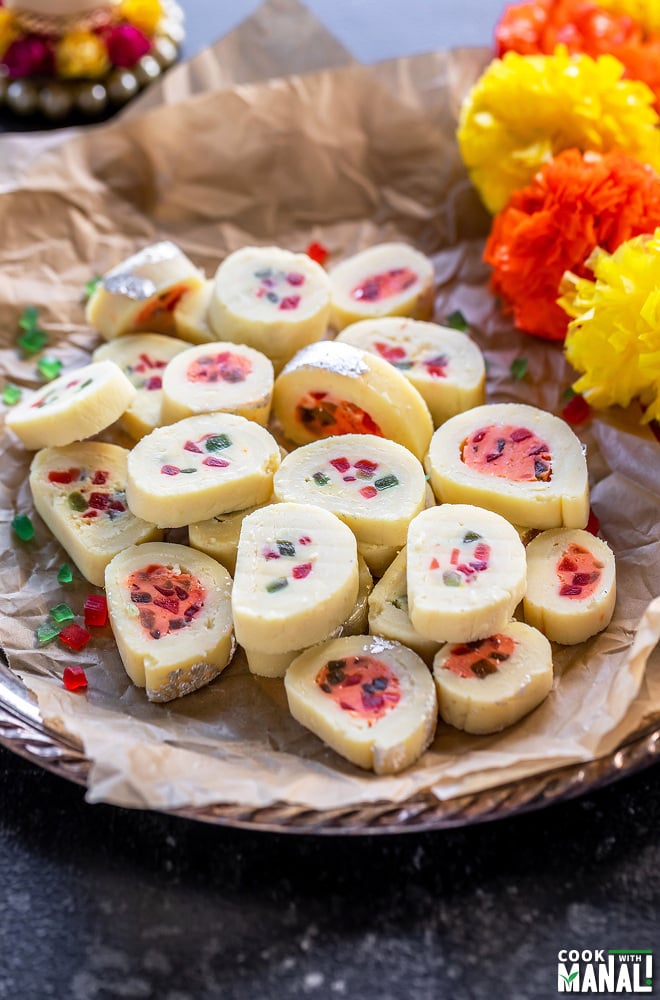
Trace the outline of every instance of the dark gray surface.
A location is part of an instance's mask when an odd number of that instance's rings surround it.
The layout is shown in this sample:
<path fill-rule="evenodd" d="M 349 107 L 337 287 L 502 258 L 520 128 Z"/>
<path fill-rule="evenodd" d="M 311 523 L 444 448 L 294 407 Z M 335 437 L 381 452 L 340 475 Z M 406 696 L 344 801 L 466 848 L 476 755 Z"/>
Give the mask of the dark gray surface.
<path fill-rule="evenodd" d="M 289 1000 L 295 998 L 370 1000 L 548 1000 L 556 996 L 556 959 L 559 948 L 652 948 L 657 940 L 660 893 L 660 800 L 655 769 L 581 800 L 515 820 L 450 833 L 342 840 L 275 837 L 207 827 L 158 815 L 84 804 L 82 791 L 0 749 L 0 1000 L 143 1000 Z M 447 45 L 488 43 L 500 5 L 499 0 L 408 0 L 404 2 L 313 2 L 309 4 L 358 58 L 370 60 Z M 238 22 L 256 4 L 187 0 L 190 54 Z"/>

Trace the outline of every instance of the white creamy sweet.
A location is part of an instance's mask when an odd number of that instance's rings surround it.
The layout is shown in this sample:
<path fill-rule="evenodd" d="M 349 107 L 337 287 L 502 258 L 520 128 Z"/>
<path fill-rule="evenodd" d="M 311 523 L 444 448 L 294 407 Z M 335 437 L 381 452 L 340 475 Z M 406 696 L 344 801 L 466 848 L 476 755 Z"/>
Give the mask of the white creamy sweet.
<path fill-rule="evenodd" d="M 295 450 L 286 456 L 276 474 L 273 483 L 274 495 L 280 501 L 312 503 L 332 512 L 352 529 L 359 543 L 396 546 L 404 544 L 410 520 L 425 507 L 425 479 L 422 466 L 409 451 L 394 442 L 369 435 L 348 434 L 315 442 Z"/>
<path fill-rule="evenodd" d="M 542 529 L 563 526 L 584 529 L 589 517 L 589 502 L 587 468 L 580 441 L 565 422 L 552 414 L 528 405 L 505 403 L 477 407 L 450 419 L 436 431 L 431 442 L 428 459 L 433 490 L 440 502 L 469 503 L 495 511 L 520 526 Z"/>
<path fill-rule="evenodd" d="M 434 295 L 434 273 L 431 261 L 418 251 L 405 243 L 386 243 L 371 247 L 352 256 L 333 267 L 329 273 L 332 290 L 332 324 L 337 331 L 352 323 L 369 318 L 378 318 L 386 316 L 408 316 L 421 320 L 429 319 L 433 315 Z"/>
<path fill-rule="evenodd" d="M 334 341 L 325 341 L 307 347 L 292 358 L 275 382 L 273 408 L 286 436 L 298 444 L 306 444 L 317 439 L 350 433 L 372 434 L 395 441 L 407 448 L 421 460 L 426 454 L 433 430 L 430 413 L 422 398 L 405 377 L 385 361 L 356 347 Z"/>
<path fill-rule="evenodd" d="M 539 705 L 552 689 L 553 667 L 550 643 L 539 631 L 519 622 L 511 622 L 496 634 L 477 643 L 443 646 L 434 657 L 433 672 L 437 689 L 440 716 L 447 723 L 472 734 L 485 734 L 497 732 L 519 720 Z"/>
<path fill-rule="evenodd" d="M 612 617 L 616 599 L 615 559 L 613 554 L 606 542 L 583 530 L 555 529 L 541 533 L 529 543 L 526 550 L 528 582 L 524 602 L 525 621 L 540 630 L 548 639 L 564 644 L 575 644 L 585 640 L 606 628 Z"/>
<path fill-rule="evenodd" d="M 11 410 L 6 417 L 6 424 L 20 439 L 26 448 L 31 449 L 65 445 L 88 438 L 114 423 L 132 403 L 136 395 L 136 389 L 116 364 L 106 359 L 68 372 L 44 386 Z"/>
<path fill-rule="evenodd" d="M 94 361 L 110 360 L 117 364 L 134 386 L 137 393 L 128 408 L 119 419 L 120 424 L 127 433 L 136 440 L 149 433 L 162 423 L 163 375 L 168 362 L 188 346 L 184 341 L 158 334 L 135 334 L 122 337 L 105 344 L 96 349 L 93 355 Z"/>
<path fill-rule="evenodd" d="M 126 498 L 127 462 L 128 452 L 119 446 L 97 442 L 82 442 L 61 447 L 43 449 L 36 454 L 31 465 L 29 482 L 36 510 L 87 580 L 95 586 L 103 586 L 105 568 L 113 557 L 129 546 L 161 538 L 163 533 L 153 525 L 134 516 L 128 509 Z"/>
<path fill-rule="evenodd" d="M 409 617 L 407 586 L 407 551 L 404 546 L 373 590 L 369 598 L 369 632 L 399 642 L 413 650 L 430 666 L 440 643 L 423 636 L 415 630 Z"/>
<path fill-rule="evenodd" d="M 154 332 L 176 335 L 173 312 L 177 304 L 186 293 L 202 285 L 204 276 L 174 243 L 163 241 L 144 248 L 106 273 L 88 301 L 86 308 L 86 320 L 107 340 L 132 332 Z"/>
<path fill-rule="evenodd" d="M 332 514 L 318 507 L 294 503 L 270 504 L 243 519 L 238 549 L 232 599 L 232 607 L 237 640 L 244 647 L 268 653 L 283 653 L 293 649 L 304 648 L 322 640 L 348 617 L 355 605 L 359 588 L 356 541 L 350 530 Z"/>
<path fill-rule="evenodd" d="M 217 339 L 246 344 L 267 354 L 277 371 L 302 347 L 322 338 L 326 332 L 330 311 L 330 284 L 324 269 L 305 254 L 298 254 L 275 247 L 246 247 L 229 255 L 218 268 L 208 311 L 208 322 Z"/>
<path fill-rule="evenodd" d="M 415 630 L 425 637 L 442 642 L 468 642 L 486 637 L 502 629 L 510 620 L 525 591 L 526 579 L 525 549 L 516 530 L 501 516 L 474 506 L 462 504 L 444 504 L 424 511 L 410 523 L 407 547 L 407 590 L 410 619 Z"/>
<path fill-rule="evenodd" d="M 168 424 L 197 414 L 218 411 L 239 415 L 266 426 L 269 418 L 274 378 L 272 363 L 265 355 L 244 345 L 228 343 L 190 347 L 176 356 L 167 367 L 163 376 L 163 422 Z"/>
<path fill-rule="evenodd" d="M 382 774 L 397 773 L 414 763 L 429 745 L 434 735 L 437 717 L 436 693 L 432 678 L 424 662 L 408 648 L 380 637 L 355 636 L 335 639 L 307 651 L 293 661 L 286 673 L 284 682 L 290 711 L 296 720 L 311 731 L 338 753 L 358 766 Z"/>
<path fill-rule="evenodd" d="M 208 556 L 182 545 L 160 542 L 128 548 L 116 556 L 107 567 L 105 577 L 110 622 L 125 670 L 135 685 L 145 688 L 150 701 L 167 701 L 189 693 L 208 683 L 227 666 L 234 652 L 230 599 L 231 579 L 227 571 Z"/>
<path fill-rule="evenodd" d="M 130 453 L 128 461 L 127 499 L 130 510 L 138 516 L 147 516 L 160 527 L 178 527 L 211 518 L 221 513 L 261 504 L 271 496 L 273 474 L 280 464 L 280 453 L 276 442 L 265 428 L 242 417 L 223 413 L 211 413 L 188 418 L 166 427 L 158 428 L 139 442 Z"/>

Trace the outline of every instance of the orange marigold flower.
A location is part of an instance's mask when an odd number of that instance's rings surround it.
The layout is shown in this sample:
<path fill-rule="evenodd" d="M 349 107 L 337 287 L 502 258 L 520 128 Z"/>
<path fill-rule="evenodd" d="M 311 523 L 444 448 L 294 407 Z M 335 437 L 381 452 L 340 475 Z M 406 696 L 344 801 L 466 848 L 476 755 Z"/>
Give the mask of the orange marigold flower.
<path fill-rule="evenodd" d="M 595 0 L 527 0 L 507 7 L 495 30 L 496 49 L 499 57 L 510 50 L 525 55 L 554 53 L 558 45 L 564 45 L 570 53 L 584 53 L 594 58 L 603 54 L 613 54 L 626 68 L 626 77 L 643 81 L 651 88 L 656 96 L 656 106 L 660 106 L 660 34 L 646 34 L 643 26 L 627 13 L 606 10 Z"/>
<path fill-rule="evenodd" d="M 513 314 L 516 327 L 533 335 L 556 341 L 564 341 L 568 320 L 566 314 L 556 303 L 559 285 L 565 270 L 582 277 L 590 273 L 584 263 L 597 246 L 611 253 L 627 240 L 660 227 L 660 179 L 653 169 L 620 150 L 602 154 L 571 149 L 562 152 L 538 172 L 530 185 L 514 193 L 505 209 L 496 216 L 483 257 L 493 266 L 491 290 L 503 300 L 505 309 Z"/>

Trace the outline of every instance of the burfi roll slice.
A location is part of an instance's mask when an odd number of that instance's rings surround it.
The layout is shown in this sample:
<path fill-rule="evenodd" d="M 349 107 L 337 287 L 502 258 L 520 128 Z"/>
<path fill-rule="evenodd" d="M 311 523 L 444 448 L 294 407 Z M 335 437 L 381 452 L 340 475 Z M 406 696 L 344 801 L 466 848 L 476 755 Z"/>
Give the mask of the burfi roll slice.
<path fill-rule="evenodd" d="M 208 556 L 182 545 L 167 543 L 149 543 L 127 549 L 115 557 L 106 570 L 106 584 L 110 622 L 125 670 L 135 685 L 146 688 L 148 700 L 161 702 L 185 695 L 207 684 L 228 665 L 234 650 L 231 613 L 231 579 L 226 570 Z"/>
<path fill-rule="evenodd" d="M 407 551 L 405 546 L 391 564 L 380 581 L 375 586 L 369 598 L 369 632 L 399 642 L 413 650 L 430 666 L 439 646 L 438 642 L 423 636 L 415 630 L 410 619 L 407 590 Z"/>
<path fill-rule="evenodd" d="M 528 583 L 524 603 L 525 620 L 545 634 L 550 640 L 565 644 L 575 644 L 585 640 L 606 628 L 612 618 L 616 597 L 615 562 L 613 553 L 606 542 L 583 530 L 556 529 L 540 533 L 527 547 L 527 561 Z"/>
<path fill-rule="evenodd" d="M 368 435 L 349 434 L 309 444 L 292 452 L 284 459 L 273 480 L 274 494 L 278 501 L 312 503 L 332 512 L 350 527 L 360 544 L 404 545 L 410 520 L 425 507 L 425 478 L 422 466 L 409 451 L 396 443 Z"/>
<path fill-rule="evenodd" d="M 213 413 L 188 418 L 166 427 L 158 428 L 139 442 L 128 455 L 127 499 L 129 507 L 137 516 L 147 516 L 161 527 L 179 527 L 211 518 L 218 514 L 264 503 L 271 495 L 273 474 L 280 464 L 280 453 L 276 441 L 263 427 L 242 417 L 223 413 Z"/>
<path fill-rule="evenodd" d="M 219 411 L 236 414 L 266 426 L 270 413 L 274 376 L 272 363 L 265 355 L 244 345 L 228 343 L 191 347 L 175 357 L 165 370 L 163 377 L 163 423 L 170 423 L 201 413 Z"/>
<path fill-rule="evenodd" d="M 283 653 L 293 649 L 304 648 L 322 640 L 348 617 L 354 607 L 358 593 L 357 545 L 352 532 L 334 516 L 321 508 L 295 503 L 281 503 L 265 507 L 244 518 L 239 542 L 232 600 L 232 605 L 237 641 L 244 647 L 269 653 Z"/>
<path fill-rule="evenodd" d="M 353 324 L 344 330 L 337 339 L 375 354 L 389 363 L 407 378 L 426 402 L 436 427 L 452 416 L 483 403 L 485 396 L 485 364 L 483 356 L 476 344 L 465 334 L 436 324 L 401 318 L 388 317 L 383 319 L 367 320 Z"/>
<path fill-rule="evenodd" d="M 405 243 L 385 243 L 368 248 L 337 264 L 329 273 L 332 290 L 332 324 L 337 331 L 352 323 L 369 318 L 379 318 L 387 316 L 406 316 L 425 321 L 432 316 L 434 303 L 434 273 L 431 261 L 418 251 Z"/>
<path fill-rule="evenodd" d="M 285 687 L 290 711 L 296 720 L 315 734 L 336 752 L 358 766 L 383 775 L 402 771 L 418 759 L 433 739 L 437 718 L 436 693 L 432 678 L 425 664 L 414 652 L 398 643 L 371 636 L 356 636 L 332 640 L 306 652 L 292 662 L 285 676 Z"/>
<path fill-rule="evenodd" d="M 136 389 L 136 395 L 128 408 L 119 419 L 120 424 L 129 435 L 137 440 L 149 433 L 162 423 L 163 373 L 168 363 L 188 346 L 184 341 L 158 334 L 136 334 L 122 337 L 102 345 L 93 354 L 94 361 L 110 360 L 118 365 Z"/>
<path fill-rule="evenodd" d="M 298 444 L 305 444 L 318 439 L 349 433 L 363 433 L 391 439 L 406 447 L 421 460 L 426 453 L 433 430 L 431 417 L 427 407 L 420 395 L 402 374 L 380 358 L 347 344 L 328 341 L 312 345 L 299 352 L 287 365 L 276 380 L 273 401 L 274 411 L 286 436 Z"/>
<path fill-rule="evenodd" d="M 499 515 L 470 505 L 446 504 L 423 511 L 412 521 L 408 533 L 407 556 L 407 589 L 410 619 L 415 630 L 425 637 L 441 642 L 468 642 L 492 635 L 507 625 L 525 592 L 526 578 L 525 549 L 515 528 Z"/>
<path fill-rule="evenodd" d="M 70 371 L 44 386 L 11 410 L 6 417 L 6 425 L 10 427 L 28 449 L 67 445 L 92 436 L 114 423 L 131 404 L 137 391 L 115 362 L 107 360 L 98 362 Z"/>
<path fill-rule="evenodd" d="M 160 538 L 163 534 L 154 525 L 136 517 L 129 511 L 126 498 L 127 464 L 128 452 L 119 446 L 97 442 L 83 442 L 59 448 L 42 449 L 33 459 L 30 472 L 30 486 L 36 510 L 87 580 L 95 586 L 103 586 L 105 568 L 114 556 L 127 547 Z"/>
<path fill-rule="evenodd" d="M 305 254 L 298 254 L 275 247 L 246 247 L 229 255 L 218 268 L 210 301 L 208 315 L 209 324 L 217 339 L 243 343 L 265 353 L 279 367 L 302 347 L 322 338 L 327 330 L 330 312 L 330 283 L 325 271 Z"/>
<path fill-rule="evenodd" d="M 492 510 L 521 526 L 542 529 L 556 527 L 585 528 L 589 514 L 589 501 L 587 467 L 580 441 L 566 423 L 558 417 L 532 406 L 506 403 L 480 406 L 450 419 L 436 431 L 431 442 L 429 460 L 432 487 L 440 503 L 470 503 Z"/>
<path fill-rule="evenodd" d="M 145 248 L 106 273 L 88 301 L 86 308 L 86 320 L 107 340 L 132 332 L 153 332 L 176 335 L 173 313 L 176 306 L 185 294 L 203 285 L 204 276 L 174 243 L 163 241 Z"/>
<path fill-rule="evenodd" d="M 485 734 L 497 732 L 514 723 L 538 706 L 551 691 L 553 680 L 552 652 L 549 641 L 536 629 L 518 622 L 511 622 L 497 633 L 478 641 L 459 645 L 447 644 L 440 649 L 434 658 L 433 673 L 436 682 L 440 717 L 446 722 L 463 731 L 474 734 Z"/>

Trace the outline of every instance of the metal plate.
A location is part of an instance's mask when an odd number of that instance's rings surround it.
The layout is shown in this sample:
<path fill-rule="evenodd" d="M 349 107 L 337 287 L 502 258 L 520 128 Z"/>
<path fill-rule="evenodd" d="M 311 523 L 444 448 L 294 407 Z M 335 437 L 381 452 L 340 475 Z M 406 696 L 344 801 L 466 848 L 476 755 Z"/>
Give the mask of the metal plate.
<path fill-rule="evenodd" d="M 241 805 L 221 804 L 175 810 L 172 814 L 208 823 L 260 831 L 325 835 L 397 834 L 463 826 L 507 817 L 537 809 L 587 793 L 646 767 L 660 759 L 660 722 L 655 720 L 613 753 L 593 761 L 555 769 L 485 791 L 440 802 L 430 795 L 416 796 L 402 803 L 384 802 L 320 811 L 285 804 L 256 809 Z M 84 786 L 90 765 L 81 746 L 46 727 L 42 721 L 36 704 L 18 678 L 5 665 L 0 665 L 0 744 L 45 769 Z"/>

